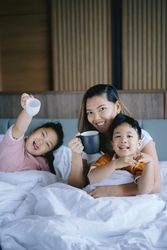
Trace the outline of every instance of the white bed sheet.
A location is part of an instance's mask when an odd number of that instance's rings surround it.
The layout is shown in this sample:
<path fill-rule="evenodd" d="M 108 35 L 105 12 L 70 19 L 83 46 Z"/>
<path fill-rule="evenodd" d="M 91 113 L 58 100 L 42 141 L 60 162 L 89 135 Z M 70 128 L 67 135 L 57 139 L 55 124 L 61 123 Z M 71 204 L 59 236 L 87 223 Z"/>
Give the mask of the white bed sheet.
<path fill-rule="evenodd" d="M 0 243 L 2 250 L 86 250 L 100 250 L 111 249 L 109 250 L 131 249 L 135 250 L 140 249 L 156 250 L 167 249 L 167 162 L 161 162 L 161 172 L 164 184 L 162 193 L 155 195 L 141 195 L 133 197 L 110 197 L 94 199 L 83 190 L 77 189 L 63 183 L 58 183 L 55 176 L 51 173 L 39 171 L 31 171 L 12 173 L 0 173 Z"/>

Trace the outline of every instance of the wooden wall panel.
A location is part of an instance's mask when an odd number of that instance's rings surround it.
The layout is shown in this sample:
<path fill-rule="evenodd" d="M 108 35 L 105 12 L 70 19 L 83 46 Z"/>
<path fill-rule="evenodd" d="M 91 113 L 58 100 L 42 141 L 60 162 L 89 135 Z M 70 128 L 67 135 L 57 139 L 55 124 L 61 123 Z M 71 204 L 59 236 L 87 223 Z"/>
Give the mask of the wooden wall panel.
<path fill-rule="evenodd" d="M 72 92 L 59 92 L 51 91 L 42 93 L 34 92 L 33 95 L 41 100 L 42 106 L 41 104 L 41 109 L 37 117 L 40 118 L 78 118 L 82 97 L 84 93 L 83 91 Z M 167 119 L 167 110 L 163 109 L 167 106 L 167 104 L 164 103 L 167 102 L 167 98 L 165 99 L 165 92 L 147 92 L 125 91 L 119 91 L 120 98 L 134 116 L 135 118 L 140 119 L 161 119 L 165 118 L 165 113 Z M 21 109 L 20 104 L 20 98 L 21 94 L 17 93 L 0 93 L 0 118 L 16 118 Z"/>
<path fill-rule="evenodd" d="M 165 97 L 164 92 L 160 91 L 155 91 L 157 92 L 151 91 L 119 91 L 120 95 L 120 98 L 135 118 L 140 119 L 161 119 L 165 118 L 165 114 L 164 103 L 165 99 L 163 98 Z"/>
<path fill-rule="evenodd" d="M 54 90 L 65 91 L 77 91 L 84 90 L 97 83 L 111 82 L 111 4 L 111 0 L 52 0 L 52 31 L 53 65 Z"/>
<path fill-rule="evenodd" d="M 0 86 L 2 91 L 44 91 L 49 90 L 50 85 L 49 44 L 48 12 L 47 0 L 23 0 L 25 1 L 17 0 L 1 1 L 0 16 L 0 76 Z"/>
<path fill-rule="evenodd" d="M 167 0 L 122 0 L 123 8 L 123 53 L 123 89 L 136 90 L 158 90 L 167 89 L 167 28 L 166 30 L 167 22 Z"/>

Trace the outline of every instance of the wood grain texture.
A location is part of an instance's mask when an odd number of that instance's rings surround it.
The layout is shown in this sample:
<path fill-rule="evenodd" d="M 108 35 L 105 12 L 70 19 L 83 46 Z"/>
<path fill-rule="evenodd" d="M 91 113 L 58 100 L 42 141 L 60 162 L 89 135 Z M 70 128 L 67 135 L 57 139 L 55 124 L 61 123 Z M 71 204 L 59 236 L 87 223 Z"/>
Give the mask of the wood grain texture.
<path fill-rule="evenodd" d="M 107 0 L 52 0 L 52 38 L 53 60 L 53 85 L 55 91 L 81 91 L 85 90 L 96 83 L 112 82 L 111 61 L 112 56 L 111 51 L 111 1 Z"/>
<path fill-rule="evenodd" d="M 167 118 L 167 98 L 165 92 L 159 91 L 161 92 L 147 91 L 140 92 L 134 91 L 119 91 L 120 99 L 134 116 L 135 118 L 140 119 L 160 119 Z M 84 92 L 80 91 L 76 92 L 73 91 L 69 92 L 61 92 L 52 91 L 48 92 L 44 92 L 40 93 L 36 92 L 33 92 L 33 95 L 41 100 L 42 106 L 41 104 L 41 109 L 37 117 L 40 118 L 78 118 L 82 97 Z M 21 109 L 20 104 L 20 99 L 21 93 L 0 93 L 0 118 L 16 118 Z"/>
<path fill-rule="evenodd" d="M 1 76 L 0 85 L 2 90 L 5 91 L 44 91 L 48 90 L 50 86 L 49 51 L 49 46 L 48 13 L 47 2 L 44 0 L 39 0 L 35 1 L 31 0 L 19 1 L 6 0 L 8 1 L 2 1 L 0 12 L 0 72 Z"/>
<path fill-rule="evenodd" d="M 167 37 L 167 0 L 122 0 L 123 8 L 122 7 L 123 14 L 123 38 L 122 42 L 123 46 L 123 89 L 134 90 L 167 90 L 167 55 L 166 57 L 167 43 L 166 41 Z"/>

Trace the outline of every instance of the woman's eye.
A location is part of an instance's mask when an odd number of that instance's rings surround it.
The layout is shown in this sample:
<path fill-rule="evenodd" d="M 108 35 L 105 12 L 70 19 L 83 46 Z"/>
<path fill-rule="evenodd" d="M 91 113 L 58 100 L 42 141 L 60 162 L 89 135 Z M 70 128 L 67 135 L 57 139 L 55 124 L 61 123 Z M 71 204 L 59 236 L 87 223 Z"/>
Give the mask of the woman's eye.
<path fill-rule="evenodd" d="M 85 112 L 87 113 L 87 116 L 89 116 L 93 114 L 93 112 L 89 111 Z"/>
<path fill-rule="evenodd" d="M 98 110 L 103 111 L 107 108 L 103 107 L 102 107 Z"/>

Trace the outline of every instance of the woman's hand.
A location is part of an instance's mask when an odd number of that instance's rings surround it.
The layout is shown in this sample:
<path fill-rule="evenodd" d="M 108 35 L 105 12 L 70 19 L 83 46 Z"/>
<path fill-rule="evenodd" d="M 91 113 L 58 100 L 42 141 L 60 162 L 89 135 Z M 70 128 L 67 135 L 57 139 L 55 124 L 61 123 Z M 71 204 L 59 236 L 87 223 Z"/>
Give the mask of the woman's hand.
<path fill-rule="evenodd" d="M 138 194 L 138 192 L 137 185 L 134 183 L 130 183 L 126 184 L 117 185 L 105 186 L 101 186 L 97 187 L 93 190 L 88 193 L 94 198 L 106 197 L 117 196 L 133 196 Z"/>
<path fill-rule="evenodd" d="M 71 169 L 68 180 L 68 184 L 79 188 L 83 188 L 86 184 L 86 180 L 85 175 L 86 177 L 85 170 L 86 168 L 87 170 L 87 162 L 85 162 L 82 158 L 83 146 L 79 137 L 79 132 L 76 136 L 76 137 L 69 141 L 68 145 L 72 152 L 72 156 Z"/>
<path fill-rule="evenodd" d="M 82 142 L 81 144 L 81 139 L 79 137 L 80 134 L 78 133 L 76 136 L 76 137 L 69 141 L 68 145 L 70 149 L 71 149 L 73 153 L 82 154 L 83 150 L 83 147 L 84 149 Z"/>
<path fill-rule="evenodd" d="M 135 158 L 137 162 L 144 162 L 145 164 L 150 162 L 154 160 L 153 159 L 151 155 L 144 153 L 141 152 L 139 155 L 138 154 L 136 158 Z"/>

